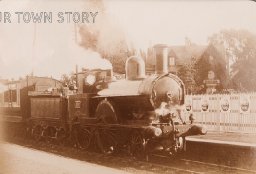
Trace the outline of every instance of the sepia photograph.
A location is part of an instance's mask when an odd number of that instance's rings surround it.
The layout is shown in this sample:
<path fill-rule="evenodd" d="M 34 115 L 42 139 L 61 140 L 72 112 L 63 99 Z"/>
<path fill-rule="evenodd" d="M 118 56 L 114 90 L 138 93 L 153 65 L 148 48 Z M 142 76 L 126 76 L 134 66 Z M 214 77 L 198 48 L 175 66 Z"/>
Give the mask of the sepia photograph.
<path fill-rule="evenodd" d="M 130 174 L 202 174 L 206 173 L 235 174 L 245 174 L 256 173 L 256 1 L 245 0 L 99 0 L 0 0 L 0 174 L 115 174 L 119 173 Z"/>

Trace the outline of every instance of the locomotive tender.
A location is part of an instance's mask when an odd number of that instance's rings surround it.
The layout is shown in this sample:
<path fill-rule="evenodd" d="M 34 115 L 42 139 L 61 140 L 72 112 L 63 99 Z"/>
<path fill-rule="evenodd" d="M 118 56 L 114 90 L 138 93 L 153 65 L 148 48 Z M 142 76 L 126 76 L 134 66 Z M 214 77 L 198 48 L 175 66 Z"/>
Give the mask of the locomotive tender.
<path fill-rule="evenodd" d="M 92 147 L 96 147 L 103 153 L 112 153 L 125 150 L 136 157 L 146 156 L 151 153 L 159 152 L 174 155 L 185 150 L 186 144 L 185 137 L 187 136 L 206 133 L 205 128 L 197 125 L 187 124 L 182 120 L 181 107 L 184 103 L 185 89 L 183 82 L 176 76 L 168 72 L 168 47 L 165 45 L 156 45 L 154 49 L 156 65 L 155 68 L 155 74 L 148 76 L 145 75 L 145 66 L 144 61 L 139 57 L 133 56 L 126 60 L 126 80 L 113 80 L 112 74 L 112 70 L 99 72 L 95 71 L 77 73 L 78 89 L 77 94 L 69 95 L 64 97 L 58 93 L 46 94 L 39 94 L 32 92 L 29 97 L 30 105 L 30 114 L 23 119 L 31 132 L 32 136 L 37 139 L 44 137 L 55 138 L 61 141 L 68 137 L 79 147 L 85 149 Z"/>

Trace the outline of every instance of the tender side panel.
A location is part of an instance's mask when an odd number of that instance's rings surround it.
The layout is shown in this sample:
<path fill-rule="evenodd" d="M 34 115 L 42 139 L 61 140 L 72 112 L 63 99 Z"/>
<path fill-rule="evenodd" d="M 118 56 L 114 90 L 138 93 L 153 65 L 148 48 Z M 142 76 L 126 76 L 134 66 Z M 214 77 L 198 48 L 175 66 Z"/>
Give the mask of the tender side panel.
<path fill-rule="evenodd" d="M 54 118 L 52 119 L 61 118 L 62 116 L 62 105 L 61 98 L 59 97 L 34 97 L 36 98 L 31 98 L 31 118 Z"/>

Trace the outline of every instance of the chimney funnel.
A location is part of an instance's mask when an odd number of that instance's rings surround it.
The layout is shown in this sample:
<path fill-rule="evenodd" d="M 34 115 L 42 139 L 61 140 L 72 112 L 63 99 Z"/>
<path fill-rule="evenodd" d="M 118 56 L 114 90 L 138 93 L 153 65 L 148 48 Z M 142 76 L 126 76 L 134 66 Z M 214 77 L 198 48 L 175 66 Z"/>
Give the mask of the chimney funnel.
<path fill-rule="evenodd" d="M 164 44 L 158 44 L 154 46 L 154 50 L 155 64 L 155 73 L 158 74 L 163 74 L 168 73 L 168 65 L 169 67 L 168 58 L 168 46 Z"/>

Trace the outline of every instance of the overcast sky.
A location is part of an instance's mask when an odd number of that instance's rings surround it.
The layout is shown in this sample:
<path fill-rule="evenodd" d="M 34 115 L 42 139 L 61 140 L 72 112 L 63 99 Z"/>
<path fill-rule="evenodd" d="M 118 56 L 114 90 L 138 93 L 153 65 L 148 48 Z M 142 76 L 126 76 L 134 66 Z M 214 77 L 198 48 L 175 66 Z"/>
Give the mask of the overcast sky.
<path fill-rule="evenodd" d="M 116 23 L 120 26 L 120 30 L 126 35 L 127 41 L 133 43 L 136 47 L 145 49 L 150 45 L 158 43 L 165 43 L 169 45 L 183 45 L 186 36 L 194 42 L 200 44 L 207 44 L 207 38 L 222 29 L 246 29 L 256 34 L 256 3 L 252 1 L 191 1 L 143 0 L 139 1 L 131 0 L 123 0 L 119 1 L 115 0 L 109 0 L 104 2 L 109 19 Z M 69 74 L 74 68 L 76 63 L 81 67 L 92 67 L 103 66 L 108 63 L 101 60 L 99 54 L 80 48 L 75 41 L 75 30 L 74 23 L 69 24 L 65 23 L 60 24 L 54 21 L 50 24 L 17 23 L 13 20 L 11 24 L 5 23 L 1 19 L 0 26 L 0 76 L 3 78 L 14 78 L 23 77 L 27 74 L 33 71 L 34 75 L 43 76 L 52 76 L 60 79 L 60 75 L 65 73 Z M 31 0 L 2 0 L 0 3 L 1 12 L 15 12 L 20 11 L 39 12 L 44 11 L 58 13 L 56 12 L 75 11 L 96 11 L 100 9 L 86 6 L 83 1 L 75 0 L 77 1 L 65 0 L 61 1 L 55 0 L 51 1 L 43 0 L 39 0 L 35 1 Z M 89 25 L 97 25 L 101 16 L 101 10 L 96 18 L 96 24 Z M 116 33 L 109 33 L 110 36 Z"/>

